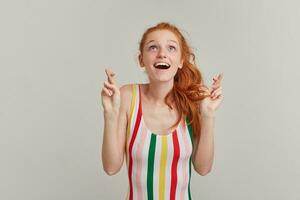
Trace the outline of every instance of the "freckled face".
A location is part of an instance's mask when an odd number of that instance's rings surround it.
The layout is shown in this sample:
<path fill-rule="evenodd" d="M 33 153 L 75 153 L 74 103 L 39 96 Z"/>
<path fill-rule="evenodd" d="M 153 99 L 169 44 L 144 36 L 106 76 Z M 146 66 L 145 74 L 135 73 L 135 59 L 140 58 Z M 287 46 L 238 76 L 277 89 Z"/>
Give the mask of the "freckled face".
<path fill-rule="evenodd" d="M 175 34 L 170 31 L 166 30 L 158 30 L 153 32 L 152 32 L 147 36 L 143 50 L 139 58 L 141 65 L 145 67 L 147 73 L 150 80 L 155 81 L 172 81 L 178 69 L 182 67 L 181 55 L 181 51 L 180 44 Z"/>

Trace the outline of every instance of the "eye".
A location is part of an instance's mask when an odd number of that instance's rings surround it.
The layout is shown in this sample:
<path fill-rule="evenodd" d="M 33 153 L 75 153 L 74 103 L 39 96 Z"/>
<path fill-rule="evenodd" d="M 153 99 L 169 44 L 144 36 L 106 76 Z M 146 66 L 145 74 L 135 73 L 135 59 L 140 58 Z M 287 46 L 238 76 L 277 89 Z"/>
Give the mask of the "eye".
<path fill-rule="evenodd" d="M 170 51 L 175 51 L 176 49 L 176 47 L 171 45 L 168 47 Z"/>
<path fill-rule="evenodd" d="M 151 50 L 156 50 L 157 48 L 157 46 L 155 45 L 151 45 L 151 47 L 150 45 L 148 49 Z"/>

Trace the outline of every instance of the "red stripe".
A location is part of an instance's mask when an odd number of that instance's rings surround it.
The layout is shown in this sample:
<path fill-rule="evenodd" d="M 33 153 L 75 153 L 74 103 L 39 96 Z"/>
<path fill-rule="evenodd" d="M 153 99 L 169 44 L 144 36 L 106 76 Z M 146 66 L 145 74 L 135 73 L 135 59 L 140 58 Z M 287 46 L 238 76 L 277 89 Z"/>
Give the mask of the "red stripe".
<path fill-rule="evenodd" d="M 137 133 L 137 131 L 140 125 L 141 117 L 141 101 L 139 101 L 138 111 L 137 115 L 134 129 L 132 137 L 130 141 L 129 148 L 129 166 L 128 173 L 130 189 L 129 200 L 132 200 L 133 198 L 132 178 L 132 150 L 133 144 L 135 140 Z M 141 99 L 140 88 L 139 84 L 139 99 Z"/>
<path fill-rule="evenodd" d="M 173 140 L 174 153 L 173 157 L 171 173 L 172 173 L 171 178 L 171 183 L 170 198 L 171 200 L 175 200 L 176 191 L 177 181 L 177 166 L 180 154 L 179 145 L 177 134 L 177 130 L 173 130 L 176 132 L 172 134 Z"/>

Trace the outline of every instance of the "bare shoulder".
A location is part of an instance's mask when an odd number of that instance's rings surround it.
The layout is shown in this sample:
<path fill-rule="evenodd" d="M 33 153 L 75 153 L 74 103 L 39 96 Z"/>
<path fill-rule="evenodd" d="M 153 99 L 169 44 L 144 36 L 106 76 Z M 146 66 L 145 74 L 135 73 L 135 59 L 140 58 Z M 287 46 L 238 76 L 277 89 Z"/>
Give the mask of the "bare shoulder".
<path fill-rule="evenodd" d="M 122 108 L 124 112 L 125 110 L 127 114 L 128 115 L 130 108 L 132 97 L 132 88 L 133 84 L 125 84 L 120 87 L 121 103 L 121 110 Z"/>
<path fill-rule="evenodd" d="M 125 84 L 120 87 L 121 94 L 122 92 L 125 93 L 131 93 L 132 87 L 133 84 Z"/>
<path fill-rule="evenodd" d="M 125 84 L 120 87 L 120 92 L 122 100 L 124 99 L 125 100 L 131 100 L 132 92 L 132 88 L 133 84 Z"/>

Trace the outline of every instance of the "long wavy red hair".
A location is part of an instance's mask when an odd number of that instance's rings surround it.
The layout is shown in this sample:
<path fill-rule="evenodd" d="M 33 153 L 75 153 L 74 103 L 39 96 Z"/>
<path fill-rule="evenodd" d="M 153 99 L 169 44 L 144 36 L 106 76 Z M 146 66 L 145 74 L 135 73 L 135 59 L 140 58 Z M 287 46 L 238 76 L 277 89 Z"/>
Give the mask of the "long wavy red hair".
<path fill-rule="evenodd" d="M 139 44 L 139 49 L 141 54 L 142 54 L 147 36 L 152 32 L 158 30 L 166 30 L 170 31 L 175 34 L 180 44 L 181 50 L 181 59 L 183 60 L 183 64 L 182 68 L 178 70 L 174 78 L 174 84 L 173 89 L 169 92 L 165 98 L 165 103 L 172 109 L 171 103 L 174 102 L 177 108 L 179 115 L 177 122 L 170 128 L 176 127 L 180 122 L 183 116 L 188 117 L 189 124 L 191 124 L 194 136 L 200 136 L 201 131 L 201 127 L 200 120 L 201 116 L 199 108 L 199 102 L 206 97 L 209 96 L 208 92 L 208 87 L 204 85 L 204 81 L 201 73 L 197 67 L 195 61 L 195 56 L 183 35 L 176 26 L 166 22 L 161 22 L 154 26 L 149 28 L 145 31 Z"/>

